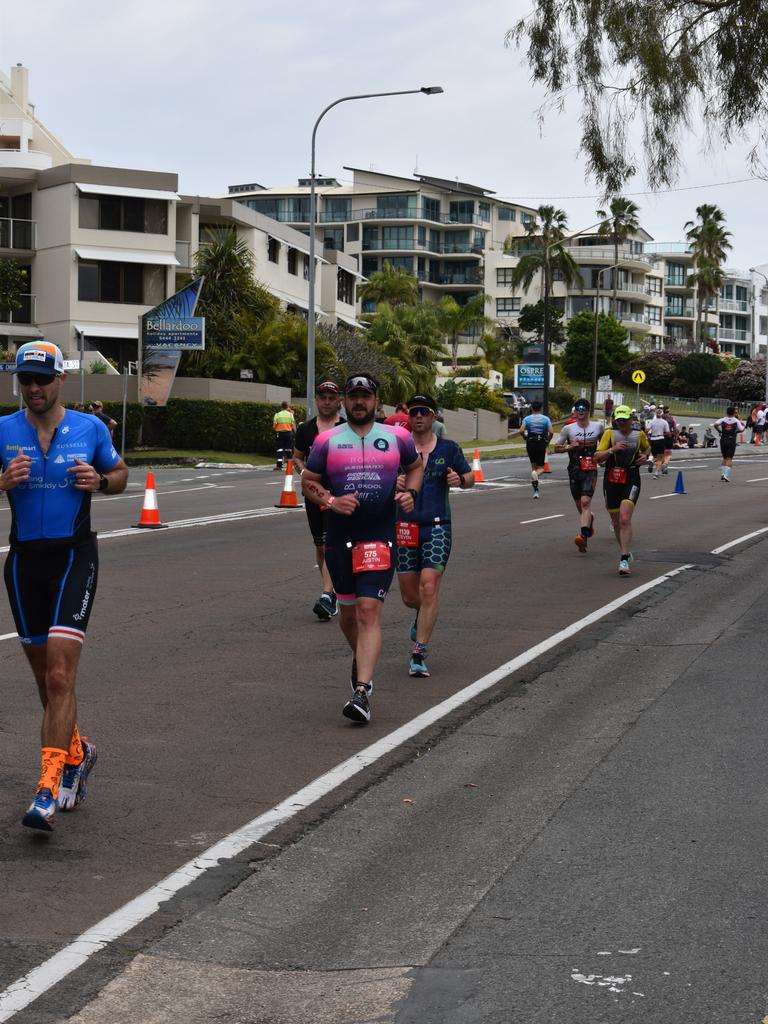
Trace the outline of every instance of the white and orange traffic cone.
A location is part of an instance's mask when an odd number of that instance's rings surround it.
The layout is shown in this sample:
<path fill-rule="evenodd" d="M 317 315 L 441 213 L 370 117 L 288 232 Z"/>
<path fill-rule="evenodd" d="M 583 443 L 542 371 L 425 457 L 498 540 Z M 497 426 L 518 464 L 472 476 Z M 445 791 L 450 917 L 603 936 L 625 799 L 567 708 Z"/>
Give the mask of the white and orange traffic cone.
<path fill-rule="evenodd" d="M 157 499 L 156 488 L 153 472 L 149 471 L 146 478 L 145 492 L 144 501 L 139 521 L 135 528 L 145 528 L 152 529 L 165 528 L 165 524 L 161 522 Z"/>
<path fill-rule="evenodd" d="M 280 508 L 299 508 L 304 507 L 298 503 L 296 494 L 294 490 L 293 471 L 293 459 L 287 459 L 284 482 L 284 486 L 280 496 L 280 500 L 275 507 Z"/>
<path fill-rule="evenodd" d="M 480 461 L 479 452 L 478 448 L 475 448 L 472 464 L 472 469 L 475 482 L 484 482 L 484 476 Z"/>

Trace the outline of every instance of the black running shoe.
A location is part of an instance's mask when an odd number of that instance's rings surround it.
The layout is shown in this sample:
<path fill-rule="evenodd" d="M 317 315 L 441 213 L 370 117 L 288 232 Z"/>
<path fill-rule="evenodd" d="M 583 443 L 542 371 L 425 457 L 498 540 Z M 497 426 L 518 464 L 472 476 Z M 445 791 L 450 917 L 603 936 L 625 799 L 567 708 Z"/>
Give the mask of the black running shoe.
<path fill-rule="evenodd" d="M 369 687 L 361 686 L 355 690 L 352 697 L 345 705 L 342 712 L 344 716 L 359 724 L 366 724 L 370 721 L 371 715 L 369 700 Z"/>
<path fill-rule="evenodd" d="M 323 601 L 324 595 L 322 595 L 315 603 L 313 609 L 313 613 L 317 616 L 320 621 L 327 621 L 331 618 L 331 614 L 330 610 Z"/>

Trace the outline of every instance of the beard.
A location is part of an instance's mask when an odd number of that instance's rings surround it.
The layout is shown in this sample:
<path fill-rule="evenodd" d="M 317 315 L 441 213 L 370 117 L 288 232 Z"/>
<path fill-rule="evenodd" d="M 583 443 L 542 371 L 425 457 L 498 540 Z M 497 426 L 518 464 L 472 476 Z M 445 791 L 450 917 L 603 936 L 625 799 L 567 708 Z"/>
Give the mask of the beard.
<path fill-rule="evenodd" d="M 347 416 L 349 421 L 357 425 L 365 425 L 373 421 L 375 417 L 375 409 L 368 409 L 367 407 L 359 408 L 347 408 Z"/>

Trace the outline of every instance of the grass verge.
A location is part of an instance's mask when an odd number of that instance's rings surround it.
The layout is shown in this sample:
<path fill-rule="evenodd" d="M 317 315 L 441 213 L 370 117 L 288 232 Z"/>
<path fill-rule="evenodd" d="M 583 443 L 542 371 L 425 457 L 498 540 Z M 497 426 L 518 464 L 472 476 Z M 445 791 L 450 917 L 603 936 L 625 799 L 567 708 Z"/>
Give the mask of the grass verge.
<path fill-rule="evenodd" d="M 158 465 L 167 464 L 194 465 L 199 462 L 213 462 L 231 464 L 274 465 L 274 459 L 257 453 L 238 453 L 207 450 L 145 449 L 134 449 L 126 452 L 125 460 L 128 465 Z"/>

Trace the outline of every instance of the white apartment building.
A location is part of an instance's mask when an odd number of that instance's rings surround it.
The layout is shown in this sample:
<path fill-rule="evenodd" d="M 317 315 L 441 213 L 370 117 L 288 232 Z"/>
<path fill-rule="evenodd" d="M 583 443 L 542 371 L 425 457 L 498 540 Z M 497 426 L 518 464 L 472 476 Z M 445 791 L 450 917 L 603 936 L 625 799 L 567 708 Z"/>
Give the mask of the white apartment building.
<path fill-rule="evenodd" d="M 286 307 L 307 314 L 307 236 L 250 211 L 231 201 L 179 196 L 177 174 L 97 166 L 70 153 L 39 120 L 29 99 L 27 68 L 17 64 L 9 78 L 0 73 L 0 259 L 13 259 L 27 270 L 28 287 L 19 310 L 0 312 L 0 348 L 12 350 L 25 341 L 43 337 L 58 344 L 68 358 L 77 359 L 82 348 L 86 369 L 99 359 L 114 359 L 120 367 L 137 358 L 139 316 L 172 294 L 189 273 L 207 227 L 224 225 L 245 237 L 256 256 L 258 278 Z M 359 275 L 355 261 L 336 253 L 318 257 L 318 315 L 356 324 L 355 286 Z"/>

